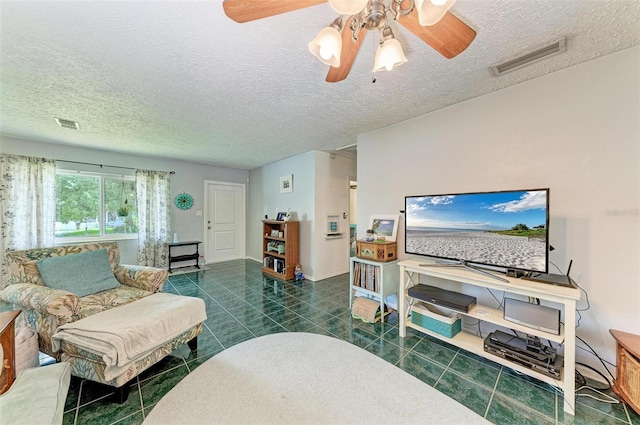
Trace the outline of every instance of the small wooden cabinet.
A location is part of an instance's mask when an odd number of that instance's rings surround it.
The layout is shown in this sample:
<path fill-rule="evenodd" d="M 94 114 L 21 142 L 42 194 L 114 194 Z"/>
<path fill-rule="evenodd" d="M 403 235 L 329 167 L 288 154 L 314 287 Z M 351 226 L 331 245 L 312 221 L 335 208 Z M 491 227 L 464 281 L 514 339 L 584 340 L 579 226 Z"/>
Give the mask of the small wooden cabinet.
<path fill-rule="evenodd" d="M 0 358 L 0 394 L 6 392 L 11 386 L 16 377 L 15 368 L 15 332 L 14 323 L 21 310 L 8 311 L 0 314 L 0 343 L 2 352 Z"/>
<path fill-rule="evenodd" d="M 381 262 L 397 261 L 397 242 L 375 242 L 377 241 L 370 242 L 359 240 L 356 243 L 356 256 L 360 258 Z"/>
<path fill-rule="evenodd" d="M 629 333 L 616 330 L 610 330 L 611 334 L 617 342 L 617 375 L 613 387 L 614 392 L 637 413 L 640 414 L 640 336 Z"/>
<path fill-rule="evenodd" d="M 294 279 L 295 266 L 299 263 L 299 221 L 292 221 L 263 220 L 263 263 L 262 272 L 286 280 L 290 280 Z"/>

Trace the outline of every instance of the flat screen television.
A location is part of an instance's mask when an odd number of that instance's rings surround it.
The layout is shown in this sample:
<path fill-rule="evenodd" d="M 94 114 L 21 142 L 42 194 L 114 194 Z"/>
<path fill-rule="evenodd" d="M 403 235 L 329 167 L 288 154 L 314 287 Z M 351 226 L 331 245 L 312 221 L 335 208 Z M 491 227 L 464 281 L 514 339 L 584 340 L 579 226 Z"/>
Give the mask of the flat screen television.
<path fill-rule="evenodd" d="M 450 264 L 490 266 L 505 271 L 509 269 L 547 273 L 548 269 L 549 237 L 549 189 L 532 189 L 489 192 L 441 194 L 414 196 L 405 196 L 405 253 L 434 257 L 437 263 Z"/>

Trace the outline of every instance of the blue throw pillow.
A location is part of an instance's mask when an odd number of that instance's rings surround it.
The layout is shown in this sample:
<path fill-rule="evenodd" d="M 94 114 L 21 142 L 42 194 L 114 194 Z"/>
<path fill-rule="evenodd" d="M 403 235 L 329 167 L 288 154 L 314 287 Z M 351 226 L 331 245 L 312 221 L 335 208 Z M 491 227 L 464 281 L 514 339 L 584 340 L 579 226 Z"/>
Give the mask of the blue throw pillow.
<path fill-rule="evenodd" d="M 109 262 L 108 254 L 106 249 L 99 250 L 48 258 L 38 261 L 36 265 L 46 286 L 57 289 L 62 289 L 73 293 L 81 297 L 120 286 L 114 275 Z"/>

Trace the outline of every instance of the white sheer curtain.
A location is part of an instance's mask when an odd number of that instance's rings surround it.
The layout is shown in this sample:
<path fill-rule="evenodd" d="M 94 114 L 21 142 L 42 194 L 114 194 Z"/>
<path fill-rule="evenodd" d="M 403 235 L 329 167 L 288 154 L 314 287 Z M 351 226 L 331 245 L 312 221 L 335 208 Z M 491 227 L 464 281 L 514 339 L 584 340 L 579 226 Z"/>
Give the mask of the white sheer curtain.
<path fill-rule="evenodd" d="M 166 265 L 168 261 L 168 244 L 170 240 L 170 173 L 150 170 L 136 170 L 136 185 L 138 216 L 138 265 L 160 267 Z"/>
<path fill-rule="evenodd" d="M 55 213 L 56 209 L 55 198 L 56 160 L 3 154 L 0 158 L 0 213 L 1 249 L 3 254 L 11 250 L 19 250 L 32 248 L 53 246 L 55 235 Z"/>

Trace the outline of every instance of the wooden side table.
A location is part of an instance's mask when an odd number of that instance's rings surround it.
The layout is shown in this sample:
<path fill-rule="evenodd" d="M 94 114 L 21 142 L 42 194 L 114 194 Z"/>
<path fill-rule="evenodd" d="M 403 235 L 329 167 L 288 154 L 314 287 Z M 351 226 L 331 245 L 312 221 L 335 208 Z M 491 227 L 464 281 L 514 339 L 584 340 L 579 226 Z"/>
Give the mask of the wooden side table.
<path fill-rule="evenodd" d="M 2 353 L 0 364 L 0 394 L 2 394 L 10 388 L 15 378 L 15 332 L 14 323 L 21 310 L 15 310 L 7 312 L 0 313 L 0 342 Z"/>
<path fill-rule="evenodd" d="M 640 336 L 625 332 L 611 329 L 610 332 L 617 343 L 617 377 L 614 382 L 613 387 L 613 391 L 638 414 L 640 414 Z"/>

